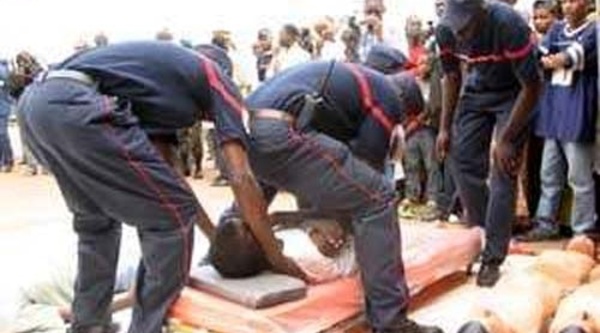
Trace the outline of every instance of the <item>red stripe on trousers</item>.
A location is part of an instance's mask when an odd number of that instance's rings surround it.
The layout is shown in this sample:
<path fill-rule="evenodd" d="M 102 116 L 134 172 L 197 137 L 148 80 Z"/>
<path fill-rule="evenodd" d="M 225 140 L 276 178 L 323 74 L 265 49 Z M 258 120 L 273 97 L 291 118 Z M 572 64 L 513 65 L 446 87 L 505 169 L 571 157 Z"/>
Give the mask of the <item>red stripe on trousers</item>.
<path fill-rule="evenodd" d="M 177 224 L 182 236 L 183 242 L 183 259 L 181 269 L 184 281 L 187 281 L 188 277 L 188 272 L 187 267 L 190 262 L 188 247 L 188 241 L 186 238 L 185 226 L 182 218 L 175 204 L 171 203 L 167 196 L 164 193 L 159 185 L 152 181 L 152 180 L 148 173 L 140 162 L 134 161 L 127 149 L 117 138 L 112 127 L 107 123 L 105 123 L 105 130 L 120 149 L 123 156 L 126 160 L 128 165 L 137 173 L 142 182 L 150 188 L 158 197 L 160 202 L 160 206 L 169 213 Z M 111 111 L 109 105 L 108 96 L 103 99 L 102 107 L 107 119 L 111 119 Z"/>
<path fill-rule="evenodd" d="M 330 163 L 333 168 L 333 171 L 351 185 L 367 196 L 370 200 L 374 201 L 385 202 L 379 193 L 372 191 L 368 188 L 357 182 L 348 174 L 344 170 L 342 166 L 331 153 L 325 151 L 319 147 L 316 143 L 312 142 L 311 138 L 296 132 L 290 129 L 291 133 L 291 138 L 294 143 L 294 141 L 299 143 L 304 142 L 308 144 L 310 150 L 320 158 Z"/>

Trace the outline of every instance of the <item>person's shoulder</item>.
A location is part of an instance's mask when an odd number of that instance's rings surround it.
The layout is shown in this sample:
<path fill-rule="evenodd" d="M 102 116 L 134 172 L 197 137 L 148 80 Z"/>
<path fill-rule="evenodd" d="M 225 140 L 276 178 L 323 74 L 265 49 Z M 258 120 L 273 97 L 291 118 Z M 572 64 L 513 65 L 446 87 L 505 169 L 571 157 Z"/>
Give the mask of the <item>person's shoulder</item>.
<path fill-rule="evenodd" d="M 583 35 L 592 35 L 596 36 L 597 34 L 598 29 L 600 29 L 600 26 L 598 22 L 596 21 L 590 21 L 588 20 L 583 27 L 581 33 Z"/>
<path fill-rule="evenodd" d="M 550 27 L 545 35 L 544 34 L 543 40 L 554 40 L 561 37 L 558 37 L 563 34 L 566 28 L 567 24 L 568 23 L 564 20 L 556 20 Z"/>
<path fill-rule="evenodd" d="M 493 25 L 500 26 L 506 25 L 510 26 L 523 27 L 528 27 L 526 20 L 523 18 L 522 14 L 508 4 L 498 1 L 491 1 L 486 4 L 486 9 L 488 14 L 488 18 Z"/>
<path fill-rule="evenodd" d="M 455 44 L 455 39 L 456 41 L 454 34 L 451 29 L 447 26 L 442 24 L 438 24 L 435 29 L 435 39 L 438 45 L 441 47 L 453 44 Z"/>

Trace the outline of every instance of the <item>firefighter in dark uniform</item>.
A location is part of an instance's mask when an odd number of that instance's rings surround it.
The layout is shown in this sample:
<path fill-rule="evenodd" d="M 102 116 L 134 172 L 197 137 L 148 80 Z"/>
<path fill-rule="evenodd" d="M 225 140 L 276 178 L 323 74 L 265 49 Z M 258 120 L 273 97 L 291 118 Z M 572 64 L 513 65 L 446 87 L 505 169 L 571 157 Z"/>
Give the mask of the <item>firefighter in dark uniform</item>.
<path fill-rule="evenodd" d="M 304 208 L 325 216 L 335 216 L 351 221 L 366 299 L 366 313 L 374 332 L 442 332 L 438 328 L 422 326 L 407 318 L 408 292 L 403 269 L 399 223 L 396 210 L 396 198 L 393 184 L 383 173 L 393 127 L 402 121 L 406 113 L 423 107 L 423 100 L 416 82 L 410 75 L 402 74 L 387 76 L 359 65 L 337 62 L 313 62 L 291 68 L 268 80 L 246 99 L 250 110 L 251 158 L 252 167 L 263 187 L 267 201 L 271 201 L 278 189 L 295 195 Z"/>
<path fill-rule="evenodd" d="M 72 332 L 107 332 L 111 318 L 109 307 L 112 295 L 121 234 L 121 222 L 137 227 L 141 244 L 142 259 L 139 267 L 130 332 L 159 333 L 170 305 L 178 295 L 188 276 L 192 249 L 194 223 L 198 223 L 210 241 L 214 229 L 190 188 L 169 163 L 172 138 L 178 129 L 191 126 L 199 119 L 214 121 L 217 131 L 218 141 L 226 161 L 234 194 L 244 217 L 252 225 L 258 225 L 268 218 L 261 193 L 250 171 L 246 153 L 247 135 L 242 122 L 244 104 L 233 83 L 214 62 L 196 52 L 166 42 L 150 41 L 115 44 L 78 53 L 40 76 L 25 92 L 19 102 L 19 117 L 26 143 L 35 155 L 55 176 L 67 204 L 74 217 L 73 225 L 78 237 L 78 271 L 73 308 Z M 259 228 L 254 228 L 275 271 L 305 277 L 296 265 L 281 254 L 274 239 Z"/>
<path fill-rule="evenodd" d="M 494 286 L 500 275 L 500 267 L 506 257 L 511 235 L 511 226 L 515 217 L 516 191 L 516 177 L 523 145 L 528 134 L 532 111 L 537 101 L 540 88 L 536 51 L 528 25 L 514 9 L 501 2 L 478 0 L 447 0 L 445 11 L 436 32 L 444 74 L 442 86 L 443 92 L 442 118 L 437 143 L 439 156 L 443 158 L 449 153 L 450 165 L 466 215 L 467 222 L 485 227 L 486 240 L 482 255 L 482 264 L 477 277 L 477 284 L 481 286 Z M 495 137 L 495 147 L 492 152 L 493 162 L 490 169 L 490 154 L 493 134 Z M 461 68 L 461 62 L 465 69 L 464 76 Z"/>

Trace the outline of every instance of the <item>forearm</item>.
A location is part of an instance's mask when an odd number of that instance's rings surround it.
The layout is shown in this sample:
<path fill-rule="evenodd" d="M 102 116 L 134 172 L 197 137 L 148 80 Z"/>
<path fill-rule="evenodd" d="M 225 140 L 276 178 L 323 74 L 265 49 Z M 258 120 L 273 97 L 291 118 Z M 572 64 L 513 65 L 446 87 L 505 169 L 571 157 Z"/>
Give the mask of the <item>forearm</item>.
<path fill-rule="evenodd" d="M 450 73 L 445 75 L 442 80 L 442 110 L 440 122 L 440 129 L 444 131 L 449 131 L 453 121 L 462 82 L 462 78 L 460 72 Z"/>
<path fill-rule="evenodd" d="M 244 221 L 246 222 L 259 243 L 269 260 L 273 259 L 280 255 L 278 243 L 272 231 L 269 217 L 267 213 L 267 206 L 260 189 L 251 172 L 244 148 L 236 141 L 231 141 L 223 144 L 222 148 L 224 159 L 227 164 L 229 172 L 231 186 L 237 203 Z"/>
<path fill-rule="evenodd" d="M 114 295 L 112 302 L 110 306 L 110 312 L 113 313 L 120 311 L 127 308 L 132 307 L 135 302 L 135 286 L 131 287 L 127 292 L 116 294 Z"/>
<path fill-rule="evenodd" d="M 499 139 L 507 142 L 514 142 L 522 131 L 524 130 L 530 118 L 530 115 L 537 102 L 541 86 L 540 81 L 533 81 L 524 85 L 519 94 L 511 112 L 508 122 L 504 130 Z"/>

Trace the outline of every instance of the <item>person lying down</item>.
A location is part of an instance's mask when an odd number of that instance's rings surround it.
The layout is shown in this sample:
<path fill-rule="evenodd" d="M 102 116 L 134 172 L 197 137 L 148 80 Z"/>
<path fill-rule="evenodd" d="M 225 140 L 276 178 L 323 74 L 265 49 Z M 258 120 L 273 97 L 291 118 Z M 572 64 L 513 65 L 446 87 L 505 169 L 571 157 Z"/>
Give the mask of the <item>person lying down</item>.
<path fill-rule="evenodd" d="M 538 255 L 532 263 L 523 269 L 508 273 L 483 297 L 475 304 L 469 316 L 470 320 L 459 329 L 458 333 L 534 333 L 541 332 L 558 307 L 559 303 L 565 294 L 572 291 L 586 281 L 595 264 L 594 257 L 594 245 L 592 241 L 583 235 L 572 239 L 564 250 L 547 250 Z"/>
<path fill-rule="evenodd" d="M 353 275 L 359 270 L 355 259 L 353 239 L 349 229 L 342 223 L 332 219 L 306 217 L 292 213 L 271 215 L 275 223 L 276 236 L 279 240 L 285 255 L 293 259 L 309 277 L 312 283 L 321 283 Z M 222 218 L 216 229 L 214 238 L 209 250 L 209 261 L 222 276 L 228 278 L 240 278 L 253 276 L 268 268 L 268 263 L 262 251 L 246 225 L 238 216 L 227 216 Z"/>

